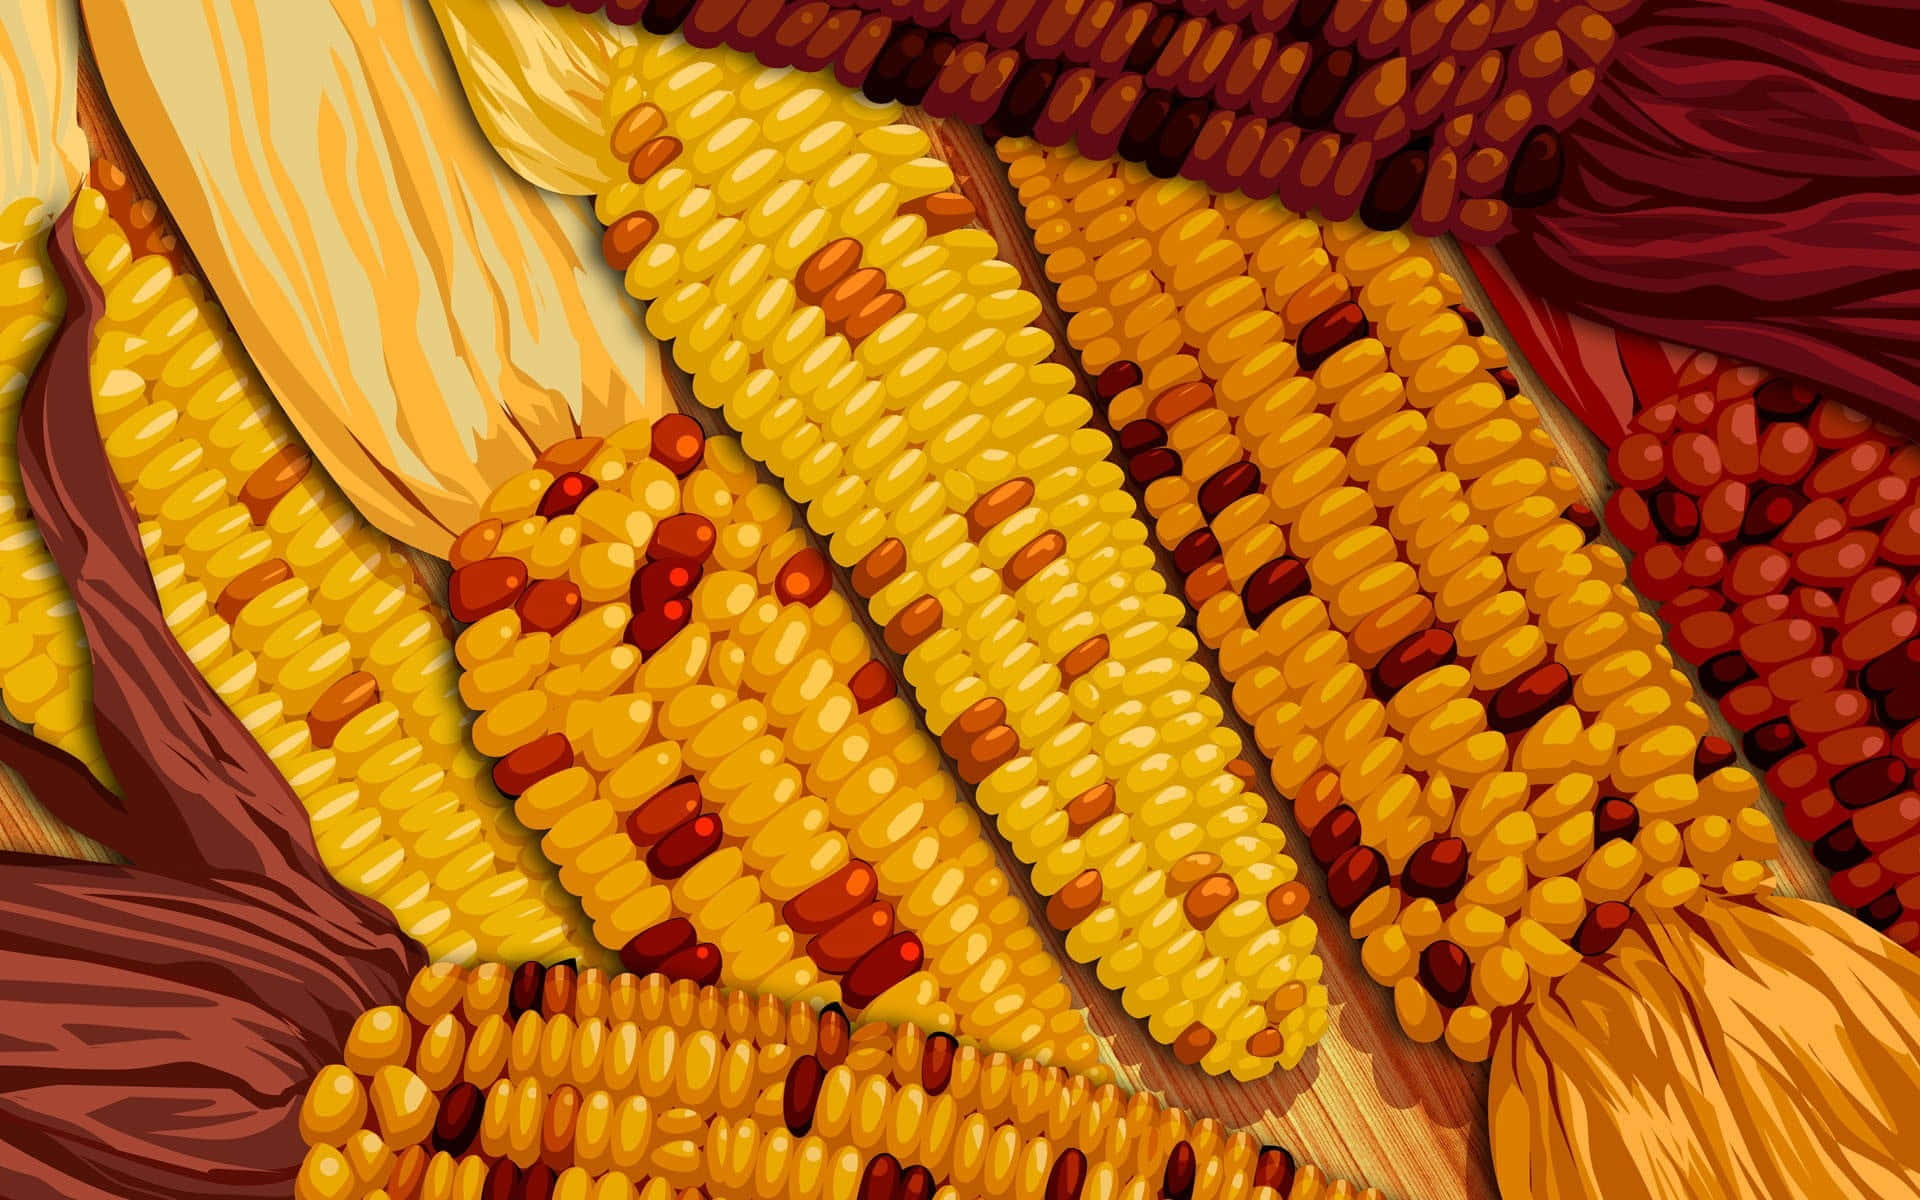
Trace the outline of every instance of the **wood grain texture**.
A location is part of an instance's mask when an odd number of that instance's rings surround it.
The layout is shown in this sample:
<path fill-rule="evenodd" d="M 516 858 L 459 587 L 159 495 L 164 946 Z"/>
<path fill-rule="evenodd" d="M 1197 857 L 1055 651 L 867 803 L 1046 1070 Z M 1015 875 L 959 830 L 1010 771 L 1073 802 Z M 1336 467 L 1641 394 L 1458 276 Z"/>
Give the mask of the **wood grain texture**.
<path fill-rule="evenodd" d="M 1486 1070 L 1460 1062 L 1439 1046 L 1416 1046 L 1399 1030 L 1388 993 L 1367 978 L 1338 915 L 1315 908 L 1333 1011 L 1330 1033 L 1297 1070 L 1247 1085 L 1210 1078 L 1176 1062 L 1084 967 L 1068 964 L 1069 981 L 1108 1043 L 1109 1060 L 1124 1081 L 1164 1092 L 1176 1102 L 1258 1132 L 1339 1177 L 1378 1187 L 1396 1200 L 1468 1200 L 1495 1195 L 1485 1129 Z M 925 120 L 1002 249 L 1045 303 L 1044 321 L 1063 349 L 1065 318 L 1055 303 L 1001 165 L 977 130 L 940 121 Z M 1542 392 L 1533 373 L 1516 361 L 1516 369 L 1546 416 L 1546 423 L 1597 512 L 1605 502 L 1605 455 L 1558 403 Z M 19 789 L 0 786 L 0 847 L 82 856 L 93 850 L 54 824 Z M 83 64 L 81 113 L 96 152 L 127 170 L 144 195 L 152 190 L 114 121 L 90 62 Z M 1786 886 L 1800 894 L 1825 898 L 1824 885 L 1804 848 L 1795 845 L 1780 864 Z M 1290 833 L 1309 882 L 1323 882 L 1286 805 L 1263 784 L 1272 817 Z M 716 415 L 698 408 L 684 373 L 670 369 L 679 402 L 712 431 L 724 428 Z M 423 583 L 443 597 L 447 567 L 437 560 L 412 554 Z M 1000 859 L 1036 914 L 1041 910 L 1021 866 L 996 837 Z M 1254 756 L 1252 732 L 1237 720 L 1222 688 L 1214 690 Z M 1060 935 L 1042 927 L 1057 955 L 1065 962 Z M 1457 275 L 1463 267 L 1449 245 L 1442 252 Z"/>

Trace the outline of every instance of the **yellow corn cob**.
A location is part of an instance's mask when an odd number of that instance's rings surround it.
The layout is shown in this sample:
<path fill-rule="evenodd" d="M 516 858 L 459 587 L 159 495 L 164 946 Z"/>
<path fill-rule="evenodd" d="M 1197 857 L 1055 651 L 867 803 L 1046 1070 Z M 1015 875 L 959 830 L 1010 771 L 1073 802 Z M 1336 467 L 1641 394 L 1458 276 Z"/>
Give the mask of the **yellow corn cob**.
<path fill-rule="evenodd" d="M 1238 738 L 1222 726 L 1177 597 L 1167 596 L 1143 527 L 1066 368 L 1047 362 L 1052 340 L 1030 325 L 1040 306 L 977 228 L 946 164 L 927 157 L 928 135 L 827 81 L 645 36 L 618 59 L 603 110 L 611 145 L 630 173 L 597 197 L 609 256 L 708 404 L 723 408 L 750 454 L 772 467 L 854 577 L 944 745 L 1032 874 L 1068 944 L 1182 1060 L 1247 1079 L 1296 1062 L 1327 1025 L 1312 923 L 1281 833 L 1247 789 Z"/>
<path fill-rule="evenodd" d="M 732 438 L 706 440 L 688 417 L 672 417 L 549 448 L 535 468 L 503 484 L 486 503 L 487 518 L 456 539 L 450 597 L 456 616 L 472 622 L 456 643 L 477 749 L 502 759 L 494 772 L 593 921 L 595 939 L 636 968 L 851 1007 L 1085 1071 L 1097 1071 L 1097 1044 L 950 778 L 890 681 L 780 490 L 762 481 Z"/>
<path fill-rule="evenodd" d="M 0 692 L 10 713 L 42 739 L 71 752 L 104 780 L 108 777 L 88 717 L 89 667 L 75 612 L 30 515 L 21 489 L 15 445 L 19 404 L 41 350 L 57 325 L 63 302 L 44 260 L 44 239 L 54 214 L 39 198 L 26 197 L 0 208 Z"/>
<path fill-rule="evenodd" d="M 445 1200 L 484 1195 L 550 1197 L 554 1200 L 659 1200 L 708 1194 L 774 1200 L 957 1200 L 961 1197 L 1270 1200 L 1379 1199 L 1246 1134 L 1066 1071 L 958 1044 L 951 1036 L 873 1022 L 852 1029 L 841 1011 L 650 976 L 489 965 L 471 971 L 436 965 L 416 976 L 403 1004 L 370 1010 L 355 1023 L 338 1062 L 319 1071 L 302 1104 L 298 1125 L 309 1149 L 295 1185 L 296 1200 Z"/>
<path fill-rule="evenodd" d="M 1622 560 L 1561 515 L 1577 494 L 1533 405 L 1494 376 L 1506 363 L 1496 342 L 1470 334 L 1456 286 L 1417 239 L 1298 217 L 1282 208 L 1011 140 L 999 146 L 1071 323 L 1068 337 L 1099 381 L 1162 541 L 1187 568 L 1186 593 L 1285 794 L 1294 798 L 1373 977 L 1392 988 L 1407 1031 L 1474 1059 L 1486 1056 L 1493 1014 L 1610 947 L 1631 906 L 1677 907 L 1710 890 L 1746 895 L 1772 886 L 1762 862 L 1776 845 L 1746 770 L 1695 760 L 1707 718 L 1626 584 Z"/>
<path fill-rule="evenodd" d="M 309 810 L 321 856 L 344 885 L 380 900 L 436 957 L 563 957 L 578 950 L 565 915 L 571 903 L 465 743 L 467 717 L 459 701 L 451 642 L 433 604 L 391 542 L 365 528 L 317 467 L 312 467 L 196 281 L 177 274 L 162 253 L 137 254 L 103 193 L 84 187 L 75 212 L 76 241 L 107 298 L 92 367 L 97 414 L 111 463 L 135 510 L 165 617 L 204 676 L 267 749 Z M 16 624 L 42 647 L 8 673 L 10 707 L 34 703 L 35 692 L 13 695 L 16 678 L 45 690 L 42 676 L 64 683 L 72 714 L 43 698 L 31 715 L 43 725 L 54 712 L 89 737 L 84 698 L 84 644 L 70 604 L 47 590 Z M 9 536 L 19 565 L 7 578 L 55 578 L 30 523 Z"/>

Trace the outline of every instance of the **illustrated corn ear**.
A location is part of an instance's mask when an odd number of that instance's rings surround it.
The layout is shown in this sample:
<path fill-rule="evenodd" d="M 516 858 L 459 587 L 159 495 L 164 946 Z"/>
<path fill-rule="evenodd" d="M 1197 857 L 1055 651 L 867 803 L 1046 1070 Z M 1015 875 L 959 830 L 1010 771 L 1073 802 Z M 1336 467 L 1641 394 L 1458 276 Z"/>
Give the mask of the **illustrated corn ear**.
<path fill-rule="evenodd" d="M 665 1200 L 710 1194 L 764 1200 L 956 1200 L 961 1196 L 1019 1196 L 1047 1200 L 1381 1200 L 1378 1190 L 1358 1188 L 1250 1135 L 1080 1075 L 959 1044 L 952 1036 L 878 1022 L 852 1026 L 843 1012 L 651 975 L 611 975 L 566 966 L 488 964 L 472 971 L 436 965 L 416 974 L 402 1003 L 367 1010 L 348 1031 L 338 1060 L 318 1070 L 301 1104 L 298 1129 L 308 1148 L 294 1188 L 295 1200 L 339 1200 L 371 1194 L 401 1200 L 489 1196 L 576 1200 Z"/>
<path fill-rule="evenodd" d="M 572 201 L 546 194 L 503 173 L 463 99 L 435 22 L 424 6 L 367 0 L 288 5 L 236 5 L 211 0 L 157 6 L 131 0 L 83 3 L 91 43 L 115 110 L 257 368 L 311 451 L 372 525 L 408 544 L 444 557 L 454 532 L 471 525 L 494 484 L 530 467 L 540 447 L 666 411 L 657 349 L 597 262 L 594 236 Z"/>

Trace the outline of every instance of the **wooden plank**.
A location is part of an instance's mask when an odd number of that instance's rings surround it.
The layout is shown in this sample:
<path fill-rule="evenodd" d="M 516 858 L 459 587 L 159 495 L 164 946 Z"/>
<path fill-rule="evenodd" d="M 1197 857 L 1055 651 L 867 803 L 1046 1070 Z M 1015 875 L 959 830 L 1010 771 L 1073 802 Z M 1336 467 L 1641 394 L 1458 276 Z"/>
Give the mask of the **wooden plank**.
<path fill-rule="evenodd" d="M 1156 1044 L 1086 967 L 1068 964 L 1069 982 L 1107 1043 L 1110 1063 L 1128 1084 L 1161 1090 L 1176 1102 L 1259 1132 L 1336 1175 L 1377 1186 L 1394 1198 L 1452 1200 L 1494 1195 L 1484 1117 L 1485 1069 L 1461 1063 L 1439 1046 L 1416 1046 L 1398 1029 L 1387 993 L 1367 978 L 1338 915 L 1316 906 L 1334 1018 L 1328 1035 L 1296 1071 L 1246 1085 L 1215 1079 L 1177 1063 L 1167 1049 Z M 1064 351 L 1064 316 L 1055 303 L 1002 168 L 977 130 L 940 121 L 927 122 L 1008 259 L 1045 302 L 1044 322 Z M 1605 502 L 1604 454 L 1557 401 L 1546 395 L 1525 363 L 1514 364 L 1596 511 Z M 0 847 L 79 855 L 89 849 L 7 781 L 0 781 Z M 127 170 L 143 195 L 152 187 L 116 125 L 90 61 L 83 65 L 81 113 L 97 153 Z M 1824 886 L 1804 847 L 1792 847 L 1781 870 L 1789 889 L 1825 898 Z M 676 401 L 714 432 L 723 427 L 718 418 L 695 403 L 685 374 L 670 369 Z M 443 597 L 447 565 L 427 556 L 409 553 L 422 579 L 437 597 Z M 1036 915 L 1041 907 L 1007 845 L 994 838 L 1001 861 Z M 1262 782 L 1270 813 L 1304 847 L 1287 806 Z M 1441 252 L 1471 293 L 1475 290 L 1450 245 Z M 1301 868 L 1315 884 L 1323 881 L 1319 868 L 1302 852 Z M 1062 938 L 1042 925 L 1052 947 L 1063 963 Z M 1230 716 L 1251 751 L 1251 731 Z M 1226 713 L 1233 714 L 1223 690 L 1215 685 Z M 1491 313 L 1482 296 L 1474 296 L 1479 312 Z"/>

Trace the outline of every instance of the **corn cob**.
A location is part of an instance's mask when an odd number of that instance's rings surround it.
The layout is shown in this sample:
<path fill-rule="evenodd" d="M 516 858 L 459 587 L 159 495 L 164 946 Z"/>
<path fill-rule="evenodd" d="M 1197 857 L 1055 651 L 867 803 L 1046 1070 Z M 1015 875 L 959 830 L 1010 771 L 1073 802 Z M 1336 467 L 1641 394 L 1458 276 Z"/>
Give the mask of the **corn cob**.
<path fill-rule="evenodd" d="M 109 778 L 88 718 L 89 666 L 75 610 L 45 548 L 22 493 L 15 449 L 18 406 L 41 350 L 57 325 L 62 300 L 46 265 L 42 248 L 53 214 L 38 198 L 26 197 L 0 208 L 0 693 L 9 712 L 41 738 L 75 755 L 103 779 Z"/>
<path fill-rule="evenodd" d="M 300 1134 L 309 1148 L 296 1183 L 296 1200 L 464 1200 L 479 1196 L 539 1200 L 665 1200 L 706 1195 L 797 1199 L 957 1200 L 961 1197 L 1271 1200 L 1379 1200 L 1375 1189 L 1360 1190 L 1244 1133 L 1065 1071 L 960 1044 L 947 1034 L 873 1022 L 852 1028 L 842 1011 L 648 975 L 490 964 L 470 971 L 440 964 L 416 976 L 402 1004 L 369 1010 L 353 1025 L 339 1061 L 318 1071 L 299 1111 Z"/>
<path fill-rule="evenodd" d="M 194 279 L 176 273 L 151 225 L 138 222 L 124 174 L 103 163 L 77 202 L 75 237 L 108 301 L 92 364 L 97 414 L 111 463 L 133 506 L 168 624 L 209 682 L 268 750 L 310 812 L 321 857 L 344 884 L 381 901 L 438 957 L 559 957 L 574 952 L 565 912 L 571 904 L 465 741 L 467 717 L 459 702 L 451 641 L 431 601 L 391 542 L 367 529 L 301 448 Z M 84 693 L 85 646 L 70 603 L 51 589 L 17 626 L 34 632 L 42 647 L 8 673 L 9 681 L 36 672 L 65 682 L 68 711 L 42 699 L 33 716 L 42 725 L 58 711 L 64 745 L 91 745 Z M 30 523 L 9 536 L 21 557 L 8 578 L 56 578 Z M 128 230 L 153 252 L 135 254 Z"/>
<path fill-rule="evenodd" d="M 1831 872 L 1833 897 L 1903 946 L 1920 950 L 1920 808 L 1910 773 L 1920 762 L 1920 687 L 1904 675 L 1920 658 L 1913 636 L 1920 623 L 1920 504 L 1914 503 L 1913 480 L 1920 475 L 1920 451 L 1845 406 L 1783 379 L 1701 355 L 1681 365 L 1674 392 L 1638 411 L 1609 461 L 1618 489 L 1607 503 L 1607 524 L 1635 556 L 1629 573 L 1640 593 L 1657 602 L 1677 653 L 1699 669 L 1703 688 L 1742 737 L 1744 751 L 1786 808 L 1786 822 Z"/>
<path fill-rule="evenodd" d="M 959 772 L 1025 862 L 1073 956 L 1098 964 L 1101 977 L 1181 1060 L 1248 1079 L 1297 1062 L 1328 1020 L 1305 888 L 1256 795 L 1236 735 L 1223 727 L 1176 597 L 1166 595 L 1143 527 L 1066 368 L 1047 362 L 1052 340 L 1029 324 L 1040 305 L 993 249 L 922 131 L 897 123 L 898 108 L 869 104 L 801 74 L 760 70 L 732 54 L 697 54 L 677 39 L 648 38 L 620 59 L 604 106 L 612 147 L 630 173 L 598 196 L 607 256 L 694 380 L 695 392 L 742 430 L 745 450 L 772 467 L 853 578 Z"/>
<path fill-rule="evenodd" d="M 586 909 L 597 941 L 635 969 L 812 1000 L 841 1002 L 872 1017 L 918 1024 L 1083 1071 L 1098 1071 L 1097 1045 L 979 830 L 893 683 L 779 490 L 763 482 L 732 438 L 707 440 L 690 417 L 673 416 L 549 448 L 532 470 L 502 484 L 486 504 L 488 517 L 455 540 L 450 606 L 467 625 L 457 644 L 464 696 L 477 711 L 474 745 L 499 760 L 493 775 Z"/>
<path fill-rule="evenodd" d="M 1530 403 L 1515 393 L 1498 345 L 1478 335 L 1425 247 L 1406 236 L 1300 218 L 1282 208 L 1006 140 L 1000 146 L 1082 354 L 1199 622 L 1303 827 L 1373 977 L 1392 988 L 1406 1030 L 1473 1060 L 1487 1056 L 1494 1014 L 1611 947 L 1636 907 L 1677 908 L 1713 891 L 1748 895 L 1773 886 L 1762 860 L 1776 848 L 1755 781 L 1706 730 L 1706 716 L 1629 589 L 1620 556 L 1587 540 L 1594 528 Z"/>
<path fill-rule="evenodd" d="M 754 54 L 768 67 L 832 68 L 837 80 L 876 101 L 922 106 L 929 114 L 983 125 L 990 135 L 1031 136 L 1049 146 L 1073 144 L 1091 158 L 1126 157 L 1165 177 L 1178 173 L 1222 191 L 1240 191 L 1343 218 L 1358 213 L 1371 225 L 1490 238 L 1510 227 L 1513 209 L 1543 205 L 1556 195 L 1564 171 L 1560 133 L 1583 108 L 1614 48 L 1616 27 L 1638 0 L 1502 5 L 1371 3 L 1234 3 L 1183 14 L 1174 6 L 1144 3 L 1087 5 L 1074 0 L 1015 0 L 987 6 L 892 6 L 861 2 L 776 8 L 700 6 L 676 0 L 545 0 L 549 6 L 604 11 L 610 20 L 663 36 L 682 28 L 695 47 L 725 46 Z"/>

